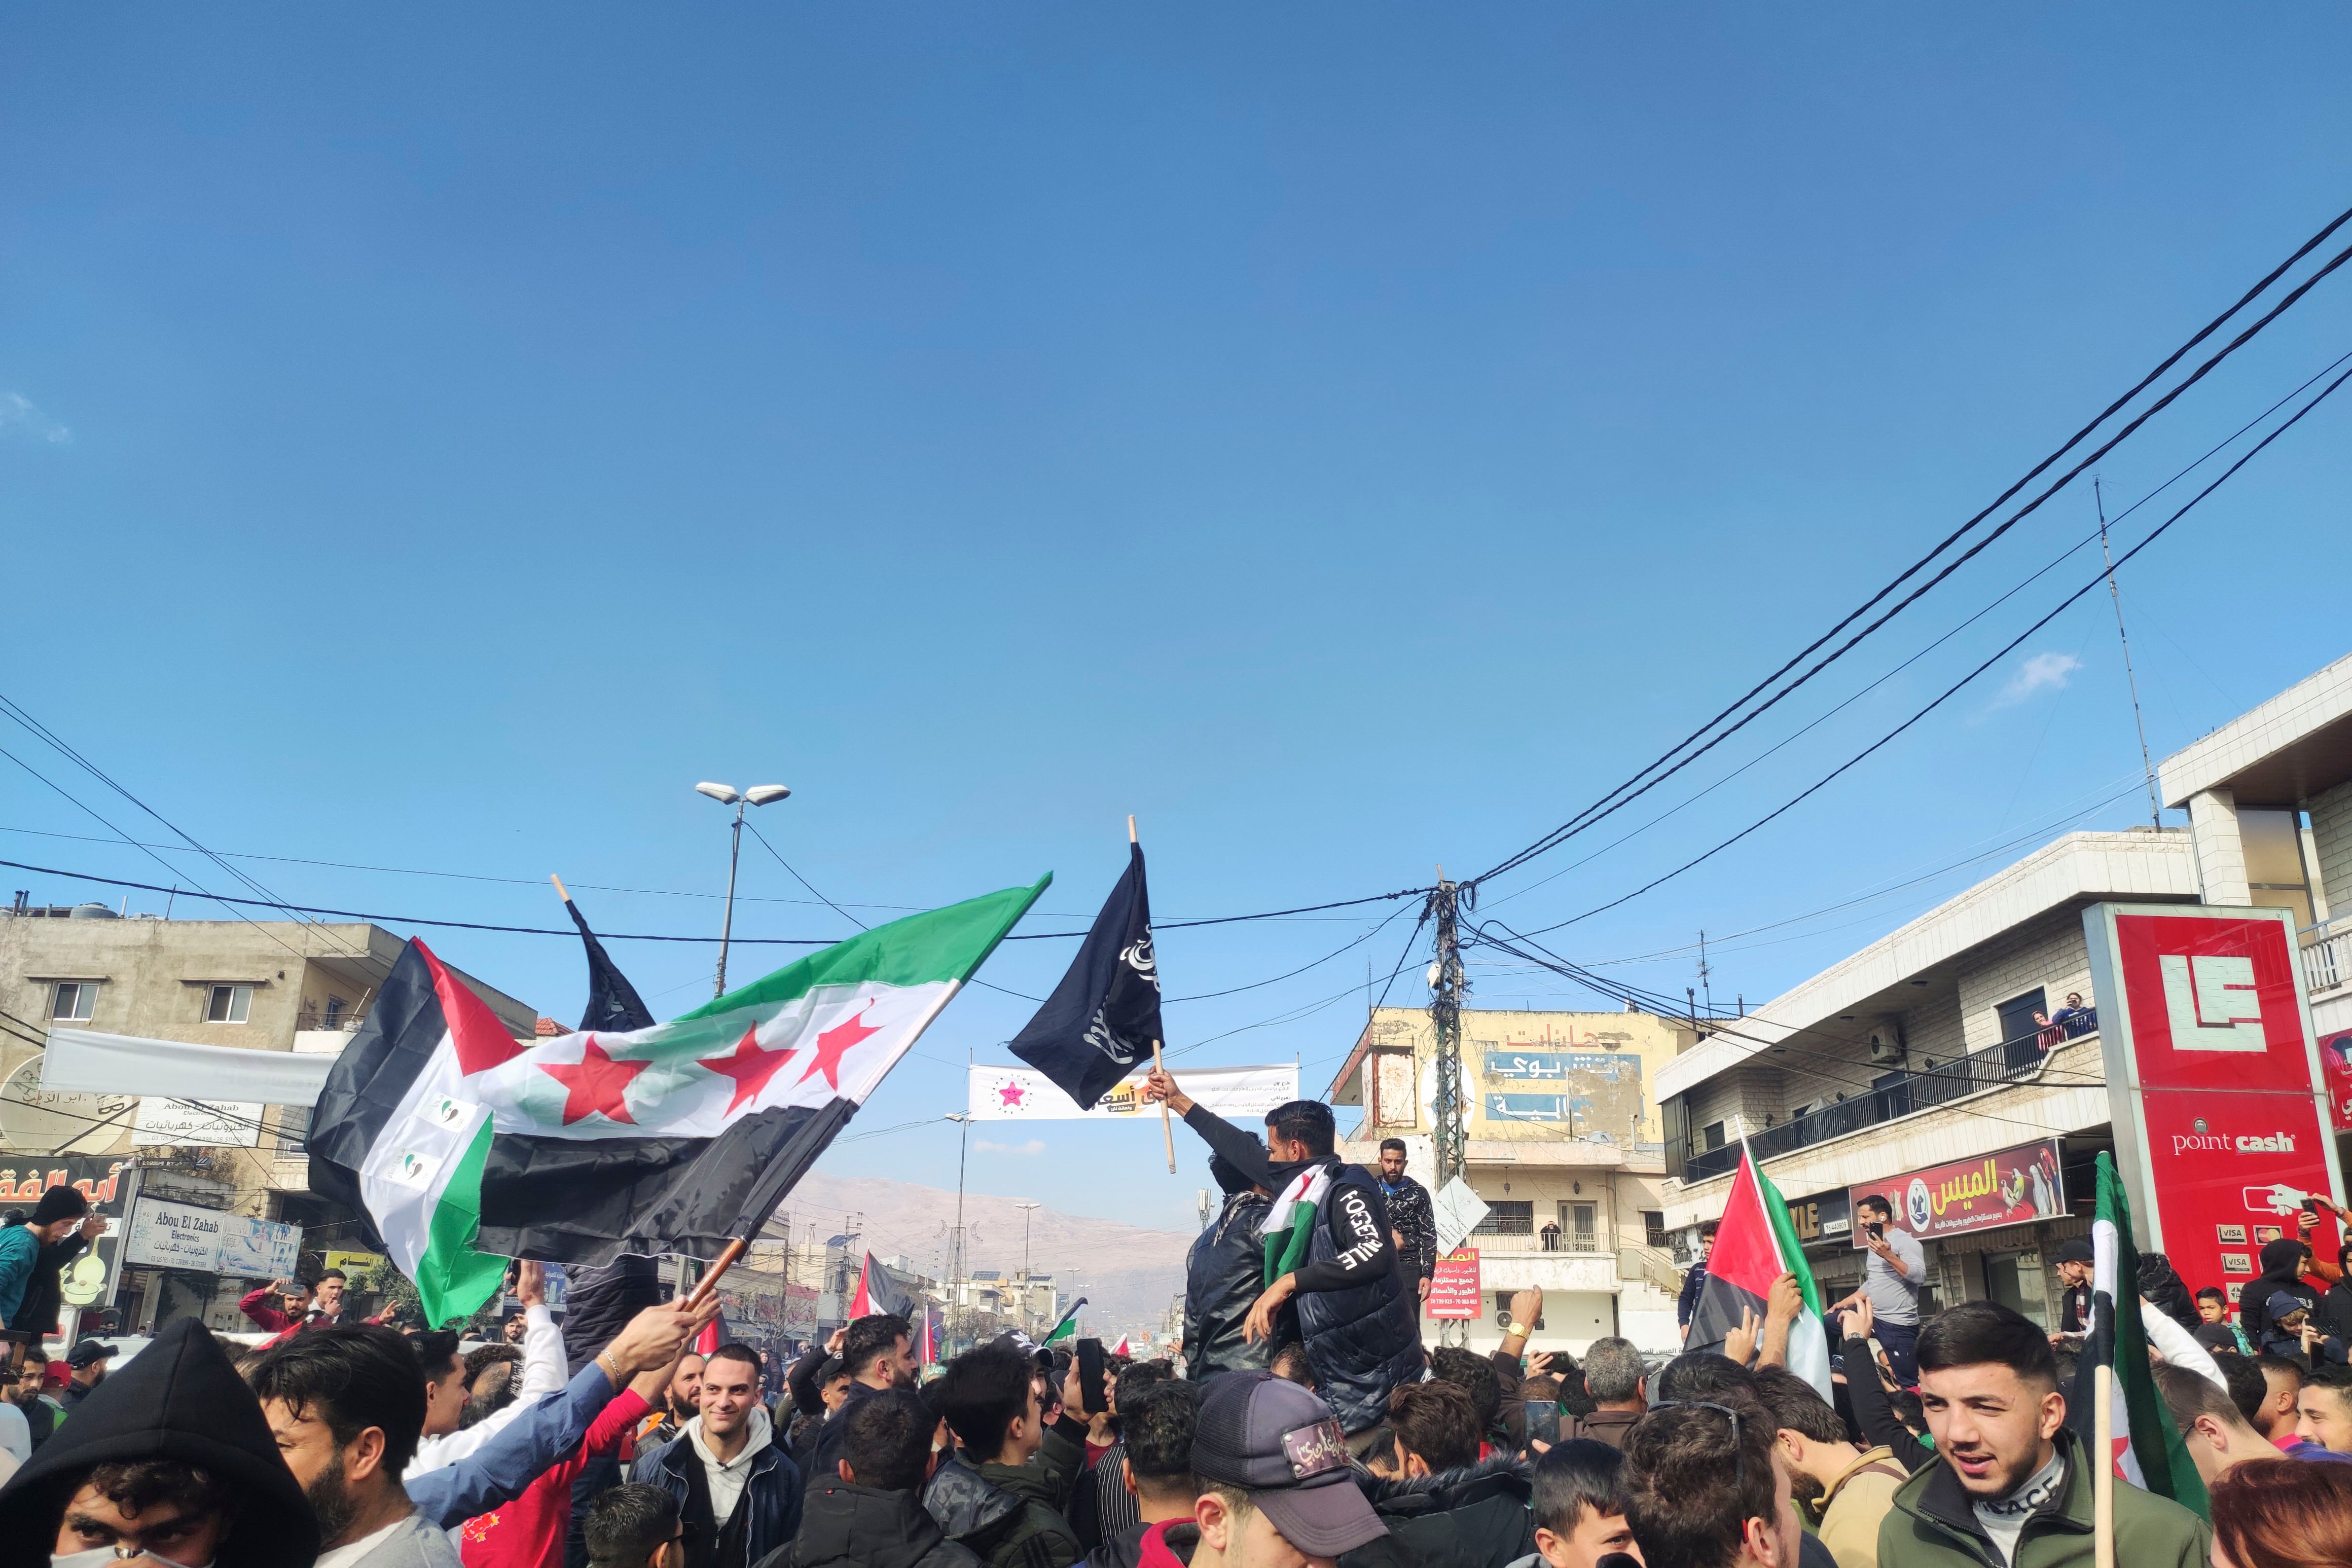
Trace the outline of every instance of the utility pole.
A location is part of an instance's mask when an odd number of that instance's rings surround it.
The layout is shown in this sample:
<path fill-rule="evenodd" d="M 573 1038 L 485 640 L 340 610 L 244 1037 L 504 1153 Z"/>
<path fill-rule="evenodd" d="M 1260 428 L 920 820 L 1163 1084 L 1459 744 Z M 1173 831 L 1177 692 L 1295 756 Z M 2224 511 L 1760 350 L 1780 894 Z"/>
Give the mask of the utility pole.
<path fill-rule="evenodd" d="M 1021 1202 L 1016 1205 L 1024 1214 L 1024 1255 L 1021 1275 L 1020 1327 L 1024 1333 L 1032 1330 L 1034 1288 L 1032 1282 L 1031 1254 L 1032 1220 L 1035 1210 L 1043 1206 L 1035 1202 Z"/>
<path fill-rule="evenodd" d="M 1706 958 L 1706 939 L 1703 927 L 1698 934 L 1698 951 L 1697 976 L 1707 1016 L 1711 1020 L 1714 1017 L 1711 998 L 1711 969 Z"/>
<path fill-rule="evenodd" d="M 1436 1080 L 1433 1106 L 1436 1186 L 1442 1190 L 1448 1182 L 1464 1175 L 1466 1160 L 1466 1113 L 1464 1101 L 1460 1011 L 1468 986 L 1459 951 L 1458 926 L 1459 887 L 1444 879 L 1440 866 L 1438 884 L 1429 896 L 1427 907 L 1435 930 L 1436 956 L 1427 974 L 1432 994 L 1430 1011 L 1436 1046 Z M 1445 1319 L 1440 1325 L 1441 1343 L 1451 1345 L 1466 1345 L 1468 1325 L 1459 1319 Z"/>

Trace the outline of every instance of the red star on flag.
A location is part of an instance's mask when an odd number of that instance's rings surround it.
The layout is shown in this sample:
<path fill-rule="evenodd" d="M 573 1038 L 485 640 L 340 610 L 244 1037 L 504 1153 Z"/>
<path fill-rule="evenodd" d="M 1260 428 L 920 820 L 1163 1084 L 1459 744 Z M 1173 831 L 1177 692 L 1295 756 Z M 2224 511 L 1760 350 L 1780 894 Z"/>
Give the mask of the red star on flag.
<path fill-rule="evenodd" d="M 817 1038 L 815 1057 L 799 1082 L 804 1082 L 822 1070 L 830 1086 L 838 1092 L 838 1067 L 843 1057 L 847 1051 L 879 1030 L 878 1027 L 868 1027 L 862 1023 L 863 1011 L 873 1004 L 869 999 L 856 1015 L 832 1030 L 821 1033 Z"/>
<path fill-rule="evenodd" d="M 601 1113 L 616 1122 L 635 1125 L 624 1092 L 635 1076 L 653 1064 L 649 1061 L 613 1059 L 591 1036 L 586 1040 L 583 1061 L 576 1064 L 542 1063 L 542 1070 L 564 1084 L 568 1092 L 562 1122 L 567 1126 L 593 1113 Z"/>
<path fill-rule="evenodd" d="M 1024 1102 L 1024 1091 L 1018 1083 L 1007 1082 L 999 1086 L 1000 1105 L 1012 1106 L 1021 1106 Z"/>
<path fill-rule="evenodd" d="M 756 1025 L 751 1027 L 732 1052 L 715 1059 L 700 1059 L 697 1064 L 734 1080 L 735 1087 L 725 1113 L 730 1114 L 743 1104 L 760 1095 L 771 1079 L 796 1052 L 792 1049 L 764 1050 L 756 1043 Z"/>

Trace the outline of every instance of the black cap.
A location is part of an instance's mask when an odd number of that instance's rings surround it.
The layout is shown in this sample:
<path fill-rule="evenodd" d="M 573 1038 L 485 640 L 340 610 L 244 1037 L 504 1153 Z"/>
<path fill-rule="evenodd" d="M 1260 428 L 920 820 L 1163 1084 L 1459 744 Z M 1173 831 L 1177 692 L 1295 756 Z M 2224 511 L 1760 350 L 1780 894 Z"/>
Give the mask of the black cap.
<path fill-rule="evenodd" d="M 1389 1533 L 1355 1481 L 1345 1433 L 1324 1401 L 1302 1386 L 1260 1371 L 1228 1373 L 1208 1381 L 1202 1394 L 1192 1448 L 1192 1470 L 1201 1480 L 1243 1489 L 1288 1542 L 1310 1557 L 1335 1557 Z"/>
<path fill-rule="evenodd" d="M 69 1351 L 65 1358 L 69 1367 L 79 1370 L 111 1357 L 119 1354 L 117 1346 L 93 1338 L 86 1338 L 78 1342 Z"/>
<path fill-rule="evenodd" d="M 2055 1262 L 2090 1264 L 2095 1263 L 2095 1251 L 2089 1240 L 2075 1237 L 2062 1243 L 2055 1256 Z"/>

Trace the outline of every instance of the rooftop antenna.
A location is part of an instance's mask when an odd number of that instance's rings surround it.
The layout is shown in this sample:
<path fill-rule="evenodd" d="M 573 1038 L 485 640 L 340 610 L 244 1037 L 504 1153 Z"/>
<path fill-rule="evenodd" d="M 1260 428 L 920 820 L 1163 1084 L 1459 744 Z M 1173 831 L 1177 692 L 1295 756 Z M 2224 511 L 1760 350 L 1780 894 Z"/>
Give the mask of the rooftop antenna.
<path fill-rule="evenodd" d="M 2108 539 L 2108 532 L 2099 477 L 2095 474 L 2094 487 L 2106 579 L 2115 612 L 2143 762 L 2144 774 L 2150 803 L 2152 825 L 2161 831 L 2160 797 L 2146 737 L 2144 718 L 2139 702 Z"/>
<path fill-rule="evenodd" d="M 1706 957 L 1706 933 L 1702 928 L 1699 932 L 1697 976 L 1708 1019 L 1713 1017 L 1710 979 L 1711 969 Z"/>

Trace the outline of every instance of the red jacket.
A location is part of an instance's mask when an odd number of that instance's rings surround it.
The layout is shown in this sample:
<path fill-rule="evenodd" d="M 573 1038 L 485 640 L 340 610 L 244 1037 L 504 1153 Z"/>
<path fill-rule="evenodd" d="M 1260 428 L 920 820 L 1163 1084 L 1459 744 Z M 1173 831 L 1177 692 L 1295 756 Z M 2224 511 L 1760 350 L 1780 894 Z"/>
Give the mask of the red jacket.
<path fill-rule="evenodd" d="M 239 1301 L 239 1309 L 257 1328 L 275 1335 L 259 1348 L 266 1349 L 280 1343 L 315 1322 L 331 1321 L 316 1312 L 300 1320 L 294 1319 L 278 1308 L 265 1304 L 275 1294 L 267 1284 L 245 1294 Z"/>
<path fill-rule="evenodd" d="M 565 1535 L 571 1513 L 572 1484 L 590 1457 L 619 1452 L 625 1461 L 631 1457 L 625 1447 L 635 1427 L 651 1406 L 632 1389 L 623 1389 L 593 1422 L 580 1448 L 541 1474 L 514 1500 L 493 1511 L 469 1519 L 459 1528 L 460 1555 L 467 1568 L 562 1568 Z"/>

